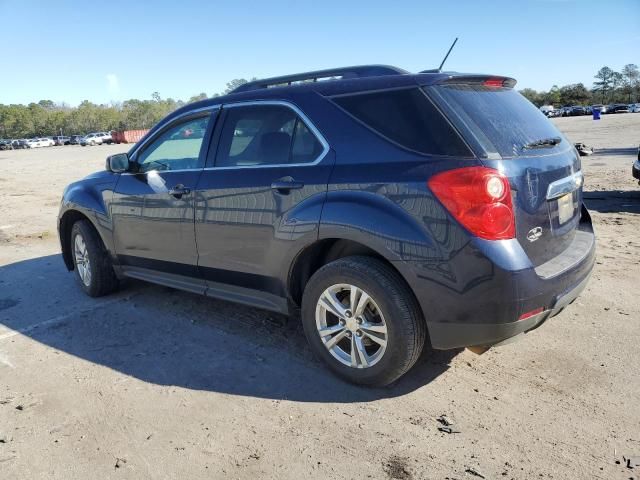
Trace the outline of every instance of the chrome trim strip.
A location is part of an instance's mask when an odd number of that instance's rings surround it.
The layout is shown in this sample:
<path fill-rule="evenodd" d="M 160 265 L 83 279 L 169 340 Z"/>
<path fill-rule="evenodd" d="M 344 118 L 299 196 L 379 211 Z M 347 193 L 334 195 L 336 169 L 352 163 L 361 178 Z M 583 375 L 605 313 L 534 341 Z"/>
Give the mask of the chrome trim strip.
<path fill-rule="evenodd" d="M 583 173 L 580 170 L 567 177 L 553 182 L 548 185 L 547 194 L 546 198 L 549 200 L 557 198 L 568 193 L 570 193 L 580 188 L 583 183 Z"/>
<path fill-rule="evenodd" d="M 287 107 L 295 112 L 323 146 L 323 150 L 313 162 L 304 163 L 288 164 L 250 165 L 245 166 L 211 167 L 207 167 L 199 169 L 165 170 L 159 171 L 163 173 L 202 170 L 208 171 L 215 170 L 234 170 L 264 168 L 293 167 L 301 167 L 314 166 L 318 164 L 322 161 L 329 151 L 330 147 L 326 139 L 309 118 L 294 104 L 286 101 L 276 100 L 253 100 L 242 102 L 242 101 L 226 104 L 217 104 L 186 112 L 165 123 L 168 125 L 184 117 L 210 110 L 232 108 L 245 106 L 264 105 L 278 105 Z M 134 156 L 139 149 L 155 138 L 155 135 L 148 139 L 142 144 L 134 146 L 135 150 L 129 155 L 130 158 Z M 130 173 L 126 172 L 121 175 L 138 175 L 142 173 Z M 163 130 L 164 126 L 158 129 L 158 131 Z"/>

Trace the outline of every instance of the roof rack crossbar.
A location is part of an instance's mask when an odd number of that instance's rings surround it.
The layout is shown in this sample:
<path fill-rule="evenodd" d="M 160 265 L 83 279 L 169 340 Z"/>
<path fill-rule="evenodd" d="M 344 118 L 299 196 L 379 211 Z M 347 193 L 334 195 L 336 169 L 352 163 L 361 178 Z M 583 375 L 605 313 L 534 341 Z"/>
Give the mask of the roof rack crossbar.
<path fill-rule="evenodd" d="M 232 93 L 235 93 L 272 87 L 276 86 L 291 85 L 296 82 L 301 82 L 305 81 L 316 82 L 320 79 L 338 77 L 342 79 L 351 78 L 359 78 L 392 75 L 408 74 L 408 72 L 402 69 L 396 67 L 384 65 L 366 65 L 322 70 L 257 80 L 246 83 L 234 89 Z"/>

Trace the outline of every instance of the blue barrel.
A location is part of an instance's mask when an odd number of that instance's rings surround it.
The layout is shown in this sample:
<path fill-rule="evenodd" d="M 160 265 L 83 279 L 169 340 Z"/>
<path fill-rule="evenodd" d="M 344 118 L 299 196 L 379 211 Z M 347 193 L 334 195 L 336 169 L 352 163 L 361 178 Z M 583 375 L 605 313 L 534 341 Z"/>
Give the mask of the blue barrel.
<path fill-rule="evenodd" d="M 593 108 L 592 110 L 593 120 L 600 120 L 600 116 L 601 114 L 600 109 L 596 108 Z"/>

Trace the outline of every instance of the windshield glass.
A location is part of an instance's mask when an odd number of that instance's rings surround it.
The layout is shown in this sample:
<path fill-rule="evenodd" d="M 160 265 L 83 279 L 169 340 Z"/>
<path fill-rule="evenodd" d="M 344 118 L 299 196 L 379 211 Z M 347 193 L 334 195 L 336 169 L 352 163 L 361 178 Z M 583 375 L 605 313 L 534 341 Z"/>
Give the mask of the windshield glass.
<path fill-rule="evenodd" d="M 500 157 L 505 158 L 548 154 L 550 148 L 531 149 L 525 147 L 534 143 L 555 138 L 563 139 L 559 144 L 551 147 L 555 154 L 558 150 L 571 148 L 569 144 L 550 120 L 531 103 L 516 91 L 510 88 L 498 88 L 472 84 L 458 84 L 456 85 L 440 85 L 425 87 L 426 91 L 445 112 L 450 119 L 468 139 L 482 150 L 479 155 L 490 158 Z"/>

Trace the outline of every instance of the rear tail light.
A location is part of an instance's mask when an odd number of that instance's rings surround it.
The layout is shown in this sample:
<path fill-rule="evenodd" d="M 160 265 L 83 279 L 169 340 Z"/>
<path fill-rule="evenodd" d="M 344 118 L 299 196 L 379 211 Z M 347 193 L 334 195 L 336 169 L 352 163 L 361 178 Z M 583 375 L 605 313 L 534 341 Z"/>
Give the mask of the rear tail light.
<path fill-rule="evenodd" d="M 465 167 L 440 173 L 432 177 L 428 182 L 428 186 L 440 201 L 454 217 L 458 221 L 473 234 L 483 239 L 492 240 L 510 239 L 515 237 L 515 222 L 510 187 L 507 177 L 494 169 L 483 167 Z"/>

